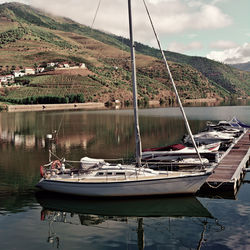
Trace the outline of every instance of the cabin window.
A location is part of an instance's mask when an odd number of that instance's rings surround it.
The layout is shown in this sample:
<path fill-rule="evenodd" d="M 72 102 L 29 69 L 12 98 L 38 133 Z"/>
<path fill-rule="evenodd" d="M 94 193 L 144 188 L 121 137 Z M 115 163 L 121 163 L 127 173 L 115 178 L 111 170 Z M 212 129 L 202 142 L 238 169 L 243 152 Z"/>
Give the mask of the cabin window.
<path fill-rule="evenodd" d="M 116 175 L 125 175 L 125 172 L 117 172 Z"/>
<path fill-rule="evenodd" d="M 102 172 L 97 173 L 98 176 L 103 176 L 105 174 Z"/>
<path fill-rule="evenodd" d="M 107 175 L 109 175 L 109 176 L 113 174 L 112 172 L 108 172 Z"/>

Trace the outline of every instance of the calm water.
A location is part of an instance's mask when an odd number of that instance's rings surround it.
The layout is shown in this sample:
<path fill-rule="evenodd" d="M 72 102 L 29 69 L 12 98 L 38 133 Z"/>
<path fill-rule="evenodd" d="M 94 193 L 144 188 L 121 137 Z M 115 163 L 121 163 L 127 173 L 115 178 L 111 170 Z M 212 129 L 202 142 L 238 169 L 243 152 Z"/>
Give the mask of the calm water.
<path fill-rule="evenodd" d="M 134 148 L 133 116 L 131 110 L 110 111 L 44 112 L 10 113 L 0 113 L 0 249 L 142 249 L 250 249 L 250 174 L 248 173 L 236 196 L 218 197 L 212 198 L 190 197 L 120 200 L 87 200 L 58 196 L 49 196 L 36 190 L 34 186 L 39 180 L 39 166 L 47 162 L 48 156 L 48 145 L 45 139 L 45 135 L 57 130 L 59 135 L 57 145 L 53 145 L 53 151 L 60 157 L 64 156 L 68 159 L 77 160 L 86 155 L 90 157 L 103 158 L 129 158 L 133 156 Z M 150 109 L 140 110 L 140 123 L 143 147 L 166 145 L 179 142 L 185 132 L 184 125 L 178 109 L 174 108 L 166 109 Z M 207 120 L 215 121 L 225 119 L 230 119 L 234 115 L 244 122 L 250 123 L 250 106 L 225 106 L 221 107 L 193 107 L 185 108 L 192 129 L 194 133 L 204 128 Z"/>

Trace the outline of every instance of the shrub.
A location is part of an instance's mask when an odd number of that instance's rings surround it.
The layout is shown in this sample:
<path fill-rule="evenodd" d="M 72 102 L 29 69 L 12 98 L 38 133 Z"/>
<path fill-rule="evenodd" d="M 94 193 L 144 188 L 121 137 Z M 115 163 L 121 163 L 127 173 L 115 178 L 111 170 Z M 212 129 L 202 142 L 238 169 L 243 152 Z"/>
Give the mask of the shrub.
<path fill-rule="evenodd" d="M 76 102 L 83 103 L 85 102 L 83 94 L 69 94 L 71 95 L 63 96 L 55 96 L 51 95 L 41 96 L 36 96 L 21 98 L 11 98 L 0 96 L 0 101 L 8 102 L 18 104 L 47 104 L 66 103 L 74 103 Z"/>
<path fill-rule="evenodd" d="M 124 104 L 126 107 L 130 106 L 131 102 L 129 100 L 125 100 L 124 103 Z"/>

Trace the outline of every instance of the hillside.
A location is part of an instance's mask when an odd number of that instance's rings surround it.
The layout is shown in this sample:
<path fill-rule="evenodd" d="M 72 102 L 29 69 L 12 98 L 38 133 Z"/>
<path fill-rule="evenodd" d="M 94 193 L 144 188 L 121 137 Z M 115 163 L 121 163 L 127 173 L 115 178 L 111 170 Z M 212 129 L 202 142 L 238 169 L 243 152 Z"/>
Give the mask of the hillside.
<path fill-rule="evenodd" d="M 250 62 L 248 62 L 246 63 L 232 64 L 230 64 L 230 66 L 240 70 L 247 71 L 249 71 L 250 73 Z"/>
<path fill-rule="evenodd" d="M 69 95 L 83 94 L 85 101 L 92 101 L 111 102 L 118 99 L 127 104 L 131 103 L 132 93 L 128 40 L 96 30 L 90 28 L 63 17 L 56 17 L 26 5 L 15 3 L 5 3 L 0 6 L 0 64 L 1 74 L 8 73 L 12 69 L 31 67 L 52 62 L 66 62 L 70 64 L 86 63 L 87 69 L 79 70 L 52 71 L 47 74 L 42 74 L 38 76 L 27 76 L 18 80 L 19 83 L 25 83 L 25 86 L 1 89 L 2 95 L 1 100 L 5 100 L 10 102 L 23 103 L 23 99 L 31 101 L 31 97 L 48 96 L 60 96 L 64 102 Z M 166 51 L 167 56 L 170 61 L 170 66 L 180 94 L 183 99 L 211 98 L 222 98 L 232 96 L 250 96 L 250 73 L 239 71 L 228 66 L 200 57 L 191 57 Z M 170 103 L 174 102 L 174 96 L 167 73 L 156 49 L 137 43 L 136 47 L 137 53 L 138 85 L 139 99 L 143 102 L 154 100 Z M 33 102 L 39 99 L 33 98 Z"/>
<path fill-rule="evenodd" d="M 247 94 L 249 97 L 250 93 L 250 73 L 246 72 L 242 72 L 235 70 L 236 66 L 231 68 L 230 65 L 226 65 L 203 57 L 189 56 L 169 51 L 165 51 L 165 53 L 167 60 L 185 65 L 186 64 L 194 68 L 204 75 L 208 79 L 210 83 L 219 88 L 223 88 L 227 92 L 231 94 L 243 95 Z M 156 57 L 161 58 L 160 52 L 156 49 L 140 43 L 137 43 L 136 46 L 137 51 L 147 55 Z M 116 39 L 122 40 L 128 44 L 129 44 L 129 40 L 119 37 Z M 247 65 L 241 65 L 243 67 L 247 68 Z M 237 68 L 241 70 L 246 70 L 239 67 Z"/>

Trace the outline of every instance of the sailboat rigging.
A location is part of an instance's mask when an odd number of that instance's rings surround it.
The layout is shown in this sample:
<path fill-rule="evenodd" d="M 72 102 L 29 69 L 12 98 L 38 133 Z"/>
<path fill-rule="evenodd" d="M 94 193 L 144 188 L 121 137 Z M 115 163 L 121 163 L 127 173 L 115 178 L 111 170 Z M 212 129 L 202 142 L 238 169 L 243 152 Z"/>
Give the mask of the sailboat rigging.
<path fill-rule="evenodd" d="M 151 25 L 160 51 L 166 67 L 176 96 L 179 106 L 180 109 L 184 119 L 186 128 L 189 135 L 191 139 L 193 145 L 201 163 L 201 165 L 203 165 L 203 161 L 198 150 L 197 146 L 192 133 L 190 126 L 185 113 L 182 103 L 180 98 L 171 72 L 167 61 L 159 39 L 153 23 L 152 19 L 150 15 L 149 10 L 145 1 L 146 0 L 143 0 L 144 5 L 149 19 Z"/>
<path fill-rule="evenodd" d="M 204 183 L 211 173 L 212 169 L 202 169 L 198 171 L 159 171 L 147 168 L 147 166 L 142 166 L 141 161 L 141 141 L 140 137 L 138 113 L 136 75 L 136 68 L 134 50 L 132 22 L 132 15 L 131 0 L 128 0 L 128 9 L 130 34 L 131 56 L 134 105 L 134 120 L 136 144 L 136 165 L 131 165 L 111 164 L 102 160 L 86 158 L 81 158 L 81 169 L 76 172 L 70 169 L 65 169 L 64 164 L 67 161 L 63 160 L 59 165 L 52 162 L 46 165 L 40 167 L 42 178 L 36 186 L 44 190 L 66 194 L 97 197 L 117 197 L 140 196 L 148 196 L 176 194 L 194 194 Z"/>

